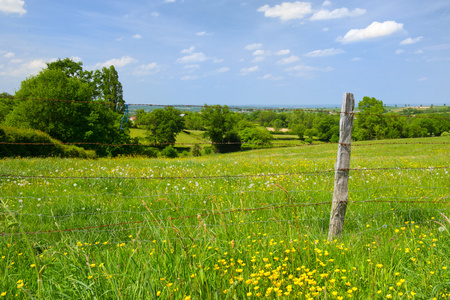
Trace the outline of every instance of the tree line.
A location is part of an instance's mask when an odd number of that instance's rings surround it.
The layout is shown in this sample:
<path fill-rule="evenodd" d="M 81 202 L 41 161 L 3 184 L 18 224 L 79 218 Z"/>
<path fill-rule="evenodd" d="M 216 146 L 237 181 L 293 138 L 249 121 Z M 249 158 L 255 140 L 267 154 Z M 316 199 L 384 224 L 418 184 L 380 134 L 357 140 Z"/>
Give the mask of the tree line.
<path fill-rule="evenodd" d="M 47 67 L 34 76 L 29 77 L 22 81 L 20 87 L 13 96 L 6 93 L 0 94 L 0 140 L 12 142 L 28 142 L 42 139 L 42 135 L 30 137 L 32 130 L 37 130 L 48 135 L 45 139 L 56 139 L 63 143 L 83 143 L 82 147 L 87 150 L 94 150 L 97 156 L 114 156 L 122 154 L 135 154 L 155 156 L 159 149 L 174 145 L 178 134 L 184 130 L 201 130 L 205 139 L 211 140 L 213 150 L 219 153 L 272 146 L 273 136 L 265 127 L 272 127 L 277 131 L 282 128 L 289 128 L 289 134 L 295 134 L 300 139 L 311 143 L 315 138 L 325 142 L 337 142 L 339 138 L 339 113 L 308 112 L 299 110 L 289 111 L 234 111 L 225 105 L 204 106 L 200 112 L 182 111 L 174 107 L 168 106 L 148 112 L 141 110 L 136 111 L 134 125 L 147 130 L 145 142 L 154 144 L 156 148 L 145 147 L 138 138 L 132 138 L 130 132 L 131 122 L 122 122 L 125 117 L 126 104 L 123 98 L 123 92 L 118 73 L 113 66 L 104 67 L 100 70 L 90 71 L 83 69 L 83 64 L 67 58 L 47 63 Z M 432 118 L 401 118 L 399 114 L 386 112 L 382 101 L 369 97 L 364 97 L 358 104 L 353 136 L 354 140 L 365 140 L 438 136 L 449 130 L 449 114 L 447 109 L 436 111 Z M 15 152 L 2 144 L 0 156 Z M 132 144 L 133 146 L 110 146 Z M 174 150 L 169 148 L 167 156 Z"/>

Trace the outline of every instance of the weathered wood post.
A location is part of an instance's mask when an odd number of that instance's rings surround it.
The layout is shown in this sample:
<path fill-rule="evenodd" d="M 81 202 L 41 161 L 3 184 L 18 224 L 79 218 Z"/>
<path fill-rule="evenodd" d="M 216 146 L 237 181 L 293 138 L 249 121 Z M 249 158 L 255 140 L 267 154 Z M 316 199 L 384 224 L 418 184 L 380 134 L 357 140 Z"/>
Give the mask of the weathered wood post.
<path fill-rule="evenodd" d="M 328 238 L 329 241 L 342 234 L 344 224 L 348 198 L 348 183 L 350 162 L 351 146 L 351 138 L 353 121 L 354 97 L 352 93 L 345 93 L 342 105 L 340 119 L 340 130 L 337 160 L 335 167 L 335 178 L 333 198 L 330 219 Z"/>

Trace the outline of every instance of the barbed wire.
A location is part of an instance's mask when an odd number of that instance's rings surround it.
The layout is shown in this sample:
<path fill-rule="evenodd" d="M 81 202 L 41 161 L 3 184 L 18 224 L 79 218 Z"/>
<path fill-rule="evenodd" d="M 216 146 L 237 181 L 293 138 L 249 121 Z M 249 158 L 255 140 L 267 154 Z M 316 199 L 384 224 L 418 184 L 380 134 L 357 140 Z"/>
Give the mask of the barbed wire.
<path fill-rule="evenodd" d="M 275 210 L 283 208 L 287 208 L 306 207 L 328 205 L 332 204 L 332 201 L 327 201 L 325 202 L 318 202 L 304 203 L 290 204 L 253 208 L 241 208 L 219 211 L 208 211 L 205 213 L 199 213 L 185 216 L 171 217 L 163 219 L 159 219 L 140 221 L 136 221 L 122 222 L 110 224 L 104 224 L 82 227 L 53 230 L 39 231 L 27 231 L 26 234 L 47 234 L 67 232 L 80 231 L 102 228 L 137 224 L 158 223 L 158 226 L 162 222 L 190 219 L 197 218 L 197 219 L 217 215 L 223 215 L 227 214 L 251 212 L 266 210 Z M 413 200 L 395 200 L 396 205 L 397 203 L 407 204 L 434 204 L 438 203 L 448 205 L 450 201 L 435 201 Z M 352 201 L 348 201 L 347 204 L 356 204 L 379 203 L 392 203 L 394 200 L 385 200 L 373 199 L 375 200 Z M 0 236 L 22 235 L 21 231 L 14 233 L 1 232 Z M 292 219 L 291 222 L 300 221 L 316 221 L 321 219 Z M 323 218 L 323 220 L 327 220 L 330 218 Z M 450 198 L 448 195 L 445 199 Z M 262 222 L 256 221 L 258 223 Z M 243 223 L 238 223 L 239 225 Z"/>
<path fill-rule="evenodd" d="M 132 146 L 157 147 L 171 145 L 175 146 L 183 145 L 181 146 L 190 145 L 267 145 L 267 143 L 257 142 L 232 142 L 222 143 L 203 141 L 205 142 L 172 143 L 135 143 L 113 144 L 104 143 L 86 142 L 70 142 L 48 143 L 15 142 L 0 142 L 0 145 L 22 145 L 27 146 L 31 145 L 42 146 L 67 145 L 87 145 L 104 146 L 113 147 Z M 279 146 L 302 147 L 306 146 L 306 147 L 322 145 L 338 145 L 359 147 L 379 145 L 446 145 L 450 143 L 446 142 L 392 142 L 368 143 L 358 144 L 350 143 L 352 144 L 327 142 L 319 143 L 315 143 L 295 144 L 296 140 L 292 140 L 292 143 L 278 143 L 277 140 L 283 141 L 283 139 L 276 139 L 268 148 L 275 148 Z"/>
<path fill-rule="evenodd" d="M 249 178 L 283 176 L 290 176 L 311 175 L 344 171 L 381 171 L 404 170 L 423 170 L 446 169 L 450 168 L 450 166 L 431 166 L 427 167 L 421 167 L 403 168 L 399 167 L 383 168 L 351 168 L 333 169 L 317 171 L 310 171 L 291 173 L 264 173 L 252 174 L 220 175 L 194 176 L 177 176 L 157 177 L 145 176 L 141 177 L 123 176 L 59 176 L 37 175 L 28 175 L 6 174 L 0 174 L 0 178 L 14 178 L 37 179 L 113 179 L 136 180 L 164 180 L 183 179 L 187 180 L 198 179 L 218 179 L 222 178 L 226 179 L 237 178 Z"/>

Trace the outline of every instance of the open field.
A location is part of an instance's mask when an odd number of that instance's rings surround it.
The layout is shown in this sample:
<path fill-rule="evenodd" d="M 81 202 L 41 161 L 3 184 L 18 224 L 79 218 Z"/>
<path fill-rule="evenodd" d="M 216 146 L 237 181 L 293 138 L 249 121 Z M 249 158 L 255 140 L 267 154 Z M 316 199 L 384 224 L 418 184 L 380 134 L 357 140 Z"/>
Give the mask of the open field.
<path fill-rule="evenodd" d="M 5 159 L 0 161 L 0 199 L 5 205 L 0 207 L 0 295 L 6 298 L 55 299 L 296 299 L 439 299 L 450 298 L 450 221 L 444 217 L 450 217 L 449 137 L 353 143 L 349 187 L 349 200 L 343 237 L 327 242 L 328 227 L 333 189 L 337 144 L 331 144 L 278 148 L 178 159 L 153 159 L 131 158 L 85 160 L 81 159 Z"/>

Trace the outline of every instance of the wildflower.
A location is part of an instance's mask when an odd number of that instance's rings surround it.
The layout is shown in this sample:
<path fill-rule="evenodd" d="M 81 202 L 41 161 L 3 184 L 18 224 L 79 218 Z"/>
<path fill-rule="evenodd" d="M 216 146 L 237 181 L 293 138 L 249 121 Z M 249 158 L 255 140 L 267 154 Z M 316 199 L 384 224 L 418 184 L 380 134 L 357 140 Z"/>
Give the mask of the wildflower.
<path fill-rule="evenodd" d="M 156 296 L 159 297 L 161 293 L 161 291 L 157 291 Z"/>
<path fill-rule="evenodd" d="M 384 266 L 381 264 L 376 264 L 376 267 L 381 268 Z"/>
<path fill-rule="evenodd" d="M 248 292 L 247 295 L 249 298 L 252 294 L 252 292 Z"/>
<path fill-rule="evenodd" d="M 6 296 L 7 292 L 2 292 L 0 295 L 2 297 Z"/>
<path fill-rule="evenodd" d="M 385 298 L 391 299 L 393 297 L 391 296 L 393 295 L 389 294 L 385 296 L 387 297 Z"/>
<path fill-rule="evenodd" d="M 34 264 L 31 264 L 30 267 L 33 268 L 37 265 Z"/>

